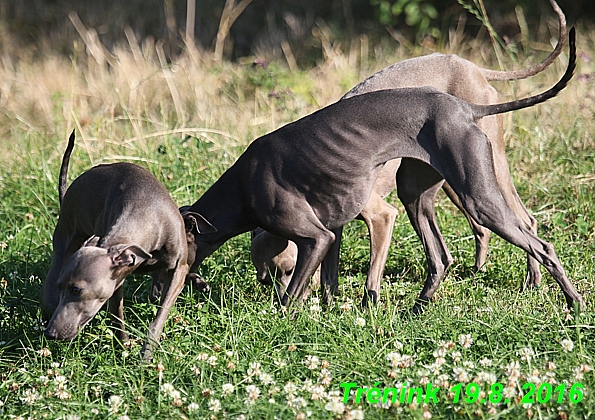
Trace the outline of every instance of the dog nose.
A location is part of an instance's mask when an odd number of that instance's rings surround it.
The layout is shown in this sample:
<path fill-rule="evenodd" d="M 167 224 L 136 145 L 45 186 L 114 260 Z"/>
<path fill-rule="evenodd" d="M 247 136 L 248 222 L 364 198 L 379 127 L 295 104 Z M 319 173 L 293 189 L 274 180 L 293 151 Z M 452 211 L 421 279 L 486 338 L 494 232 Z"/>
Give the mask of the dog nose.
<path fill-rule="evenodd" d="M 44 336 L 48 339 L 52 340 L 56 340 L 57 338 L 57 334 L 55 329 L 53 328 L 46 328 L 44 331 Z"/>

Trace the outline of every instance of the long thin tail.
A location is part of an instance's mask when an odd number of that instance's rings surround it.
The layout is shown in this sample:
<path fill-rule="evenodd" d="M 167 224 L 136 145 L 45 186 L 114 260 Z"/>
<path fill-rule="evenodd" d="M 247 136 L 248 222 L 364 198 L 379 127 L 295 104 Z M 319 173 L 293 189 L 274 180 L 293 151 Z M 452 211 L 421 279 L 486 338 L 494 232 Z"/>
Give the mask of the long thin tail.
<path fill-rule="evenodd" d="M 75 131 L 73 130 L 69 138 L 68 144 L 63 157 L 60 171 L 58 188 L 59 194 L 59 202 L 61 206 L 65 194 L 67 189 L 67 176 L 70 157 L 72 151 L 74 146 L 75 136 Z"/>
<path fill-rule="evenodd" d="M 572 27 L 569 33 L 569 49 L 570 49 L 568 66 L 564 74 L 557 84 L 547 91 L 534 96 L 505 103 L 490 105 L 472 105 L 474 118 L 478 119 L 490 115 L 498 114 L 529 107 L 546 101 L 556 96 L 560 91 L 564 89 L 573 76 L 576 65 L 575 27 Z"/>
<path fill-rule="evenodd" d="M 512 71 L 501 71 L 486 69 L 482 69 L 482 73 L 487 81 L 519 80 L 538 74 L 555 61 L 562 51 L 567 38 L 566 25 L 566 19 L 564 13 L 558 5 L 555 0 L 550 0 L 550 3 L 559 20 L 559 37 L 558 42 L 555 48 L 546 59 L 540 63 L 530 68 Z"/>

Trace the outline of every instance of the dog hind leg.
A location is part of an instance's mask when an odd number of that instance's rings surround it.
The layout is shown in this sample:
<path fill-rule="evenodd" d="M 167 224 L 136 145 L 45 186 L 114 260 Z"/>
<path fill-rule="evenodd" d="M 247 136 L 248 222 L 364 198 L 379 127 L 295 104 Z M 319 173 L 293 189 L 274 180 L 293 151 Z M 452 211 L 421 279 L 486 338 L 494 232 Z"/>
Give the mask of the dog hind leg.
<path fill-rule="evenodd" d="M 404 159 L 397 173 L 397 189 L 399 198 L 405 207 L 411 223 L 422 243 L 427 261 L 427 277 L 422 291 L 418 300 L 412 309 L 413 314 L 421 313 L 424 307 L 433 296 L 453 261 L 452 257 L 447 248 L 436 221 L 434 205 L 437 193 L 442 186 L 444 181 L 441 175 L 428 165 L 423 162 L 412 159 Z"/>

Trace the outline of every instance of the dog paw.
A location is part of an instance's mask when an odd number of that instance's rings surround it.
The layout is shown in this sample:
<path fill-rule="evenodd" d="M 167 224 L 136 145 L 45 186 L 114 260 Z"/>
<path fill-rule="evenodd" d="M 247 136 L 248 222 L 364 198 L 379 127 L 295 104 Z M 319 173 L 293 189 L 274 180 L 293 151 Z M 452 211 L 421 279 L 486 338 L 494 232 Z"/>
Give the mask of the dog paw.
<path fill-rule="evenodd" d="M 203 280 L 201 276 L 195 273 L 191 273 L 186 276 L 186 283 L 192 285 L 193 289 L 203 293 L 209 292 L 210 291 L 210 287 L 207 282 Z"/>

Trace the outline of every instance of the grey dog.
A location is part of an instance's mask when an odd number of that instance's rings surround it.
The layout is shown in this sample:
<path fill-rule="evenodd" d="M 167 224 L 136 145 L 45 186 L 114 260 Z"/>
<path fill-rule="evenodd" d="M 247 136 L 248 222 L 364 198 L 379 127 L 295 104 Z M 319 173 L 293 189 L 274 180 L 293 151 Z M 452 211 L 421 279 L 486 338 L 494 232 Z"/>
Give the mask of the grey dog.
<path fill-rule="evenodd" d="M 124 326 L 123 299 L 123 284 L 126 277 L 133 272 L 139 273 L 154 272 L 154 278 L 165 286 L 161 302 L 154 321 L 149 326 L 148 339 L 141 352 L 145 358 L 150 358 L 153 346 L 158 343 L 168 314 L 184 284 L 188 269 L 188 233 L 177 207 L 162 184 L 147 170 L 129 163 L 119 163 L 97 166 L 82 174 L 66 189 L 68 165 L 74 142 L 73 131 L 63 158 L 59 182 L 60 214 L 53 236 L 53 261 L 42 288 L 41 299 L 42 312 L 49 321 L 44 334 L 48 339 L 71 340 L 91 320 L 108 299 L 117 337 L 123 341 L 127 339 Z M 194 224 L 195 215 L 189 214 L 185 217 Z"/>
<path fill-rule="evenodd" d="M 338 102 L 255 140 L 230 168 L 188 209 L 204 217 L 217 231 L 195 235 L 196 252 L 192 270 L 228 239 L 244 232 L 260 227 L 278 236 L 294 241 L 298 249 L 297 261 L 291 281 L 280 300 L 286 306 L 301 302 L 306 292 L 308 282 L 335 240 L 337 230 L 359 214 L 368 200 L 377 177 L 385 163 L 396 158 L 408 158 L 417 165 L 424 165 L 424 176 L 417 178 L 420 200 L 434 199 L 435 190 L 446 180 L 474 221 L 527 252 L 547 269 L 560 286 L 570 307 L 576 303 L 582 307 L 583 299 L 566 276 L 552 245 L 540 239 L 523 223 L 519 220 L 504 199 L 495 175 L 491 142 L 476 124 L 483 117 L 532 106 L 552 98 L 564 88 L 573 75 L 576 55 L 573 29 L 570 33 L 570 55 L 568 68 L 559 82 L 550 90 L 532 97 L 496 105 L 478 105 L 469 103 L 430 87 L 384 90 L 358 95 Z M 430 298 L 438 285 L 434 283 L 424 287 L 425 298 Z"/>
<path fill-rule="evenodd" d="M 405 206 L 412 224 L 423 244 L 428 266 L 428 285 L 440 281 L 446 273 L 453 260 L 445 245 L 436 222 L 432 199 L 416 200 L 420 193 L 417 189 L 417 179 L 422 176 L 425 166 L 408 161 L 399 171 L 401 159 L 396 159 L 387 163 L 381 171 L 368 201 L 357 218 L 365 221 L 370 235 L 370 263 L 362 305 L 366 306 L 369 300 L 375 303 L 378 298 L 383 271 L 388 253 L 395 219 L 398 211 L 383 200 L 396 187 Z M 530 68 L 513 71 L 497 71 L 485 69 L 455 55 L 433 54 L 401 61 L 374 74 L 350 90 L 342 99 L 377 90 L 394 88 L 431 86 L 471 103 L 482 104 L 495 104 L 500 102 L 498 94 L 488 81 L 524 79 L 541 72 L 559 56 L 567 40 L 565 15 L 555 1 L 549 0 L 559 20 L 560 29 L 558 44 L 549 56 L 542 62 Z M 294 244 L 260 229 L 253 232 L 251 251 L 258 279 L 261 283 L 269 285 L 276 283 L 278 290 L 284 290 L 290 282 L 297 258 L 297 248 Z M 502 114 L 482 118 L 477 124 L 491 141 L 497 182 L 507 203 L 518 217 L 533 233 L 537 233 L 537 222 L 524 206 L 514 187 L 506 158 Z M 480 270 L 486 262 L 490 231 L 476 223 L 465 211 L 455 193 L 448 185 L 444 183 L 443 188 L 449 197 L 466 215 L 475 236 L 476 247 L 475 270 Z M 341 234 L 336 240 L 322 263 L 325 301 L 330 301 L 338 288 L 338 261 Z M 528 255 L 526 284 L 530 287 L 540 285 L 541 275 L 537 261 Z M 319 276 L 312 279 L 312 287 L 316 288 L 319 283 Z"/>

